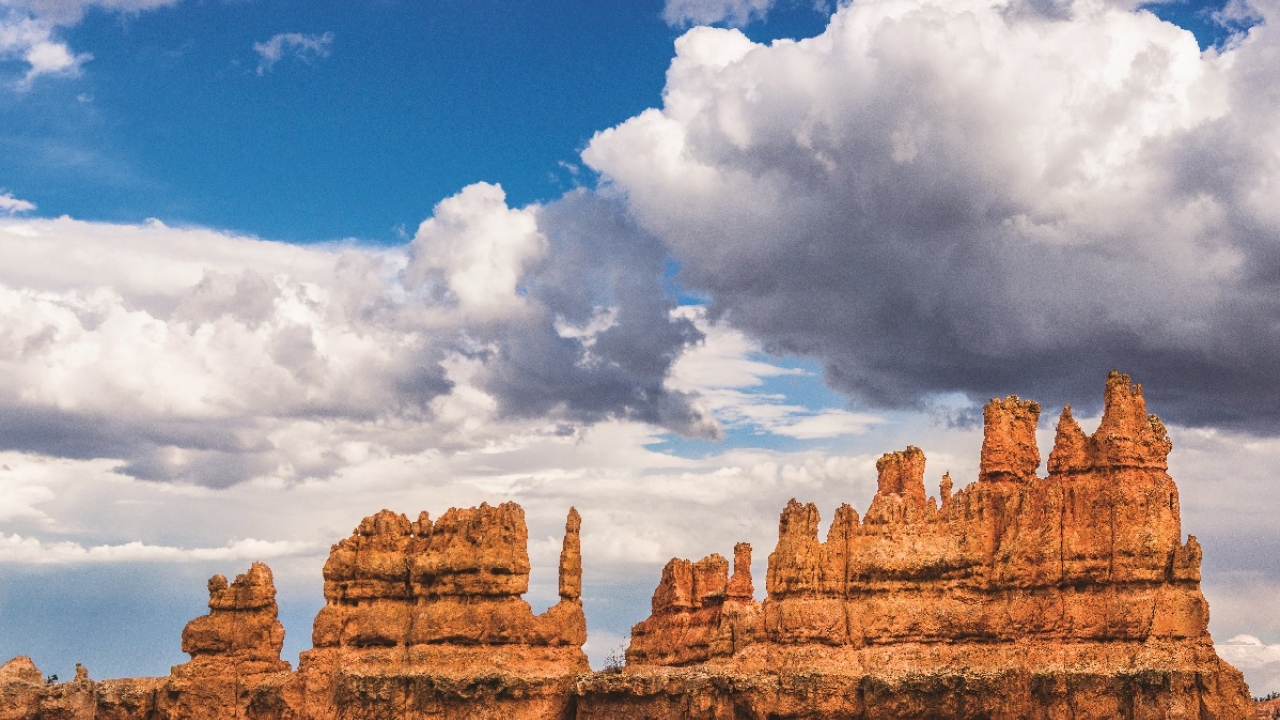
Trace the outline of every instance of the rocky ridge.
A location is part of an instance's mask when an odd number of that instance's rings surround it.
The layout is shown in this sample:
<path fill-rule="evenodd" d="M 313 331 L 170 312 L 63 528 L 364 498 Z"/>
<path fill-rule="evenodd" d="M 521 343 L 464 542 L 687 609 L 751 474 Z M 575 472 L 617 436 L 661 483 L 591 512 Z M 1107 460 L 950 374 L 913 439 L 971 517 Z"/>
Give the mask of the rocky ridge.
<path fill-rule="evenodd" d="M 1194 537 L 1182 538 L 1177 488 L 1167 473 L 1168 433 L 1127 376 L 1112 372 L 1106 383 L 1104 417 L 1096 432 L 1086 435 L 1065 408 L 1042 479 L 1036 433 L 1040 405 L 1011 396 L 986 405 L 979 478 L 956 493 L 949 475 L 941 476 L 938 500 L 925 492 L 925 455 L 916 447 L 886 454 L 878 461 L 878 489 L 863 517 L 848 504 L 836 509 L 825 539 L 819 539 L 819 508 L 793 500 L 781 511 L 778 543 L 769 557 L 764 601 L 755 600 L 750 545 L 738 543 L 731 561 L 715 553 L 695 562 L 675 558 L 664 567 L 648 617 L 634 627 L 624 667 L 591 674 L 586 662 L 579 515 L 569 512 L 559 566 L 559 603 L 538 616 L 524 599 L 530 570 L 523 510 L 515 503 L 449 511 L 436 520 L 383 511 L 362 521 L 351 536 L 334 545 L 324 568 L 325 605 L 314 621 L 312 649 L 303 653 L 296 672 L 278 657 L 283 639 L 270 569 L 258 562 L 229 584 L 223 575 L 210 579 L 210 613 L 187 624 L 181 646 L 192 657 L 165 677 L 92 682 L 82 667 L 70 683 L 46 683 L 28 657 L 0 666 L 0 720 L 42 718 L 148 720 L 224 718 L 287 720 L 355 718 L 707 718 L 985 719 L 1086 718 L 1237 720 L 1255 716 L 1241 674 L 1216 656 L 1207 631 L 1208 607 L 1199 587 L 1201 550 Z"/>
<path fill-rule="evenodd" d="M 1182 541 L 1178 490 L 1166 471 L 1171 443 L 1159 418 L 1147 414 L 1141 388 L 1114 371 L 1106 381 L 1104 416 L 1096 432 L 1086 436 L 1065 408 L 1043 479 L 1035 475 L 1041 459 L 1035 436 L 1040 405 L 1011 396 L 984 407 L 984 436 L 978 481 L 952 495 L 949 475 L 940 481 L 941 504 L 924 491 L 925 455 L 916 447 L 886 454 L 878 461 L 878 490 L 863 518 L 847 504 L 836 510 L 825 540 L 818 538 L 819 508 L 792 500 L 781 513 L 777 549 L 770 555 L 764 602 L 746 602 L 730 609 L 700 600 L 696 572 L 690 584 L 685 561 L 671 561 L 654 595 L 653 615 L 634 627 L 626 671 L 616 677 L 593 679 L 583 698 L 590 718 L 596 694 L 629 696 L 629 713 L 636 717 L 1049 718 L 1244 718 L 1252 712 L 1241 674 L 1216 656 L 1207 630 L 1208 606 L 1199 588 L 1201 549 L 1193 536 Z M 719 568 L 715 555 L 691 565 Z M 692 594 L 692 602 L 668 602 Z"/>

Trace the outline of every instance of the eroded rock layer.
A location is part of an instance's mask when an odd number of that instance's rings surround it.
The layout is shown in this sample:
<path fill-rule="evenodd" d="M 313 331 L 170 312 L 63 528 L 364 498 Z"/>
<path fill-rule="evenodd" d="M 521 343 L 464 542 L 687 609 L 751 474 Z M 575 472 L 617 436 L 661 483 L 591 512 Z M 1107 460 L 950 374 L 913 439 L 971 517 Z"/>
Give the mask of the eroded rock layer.
<path fill-rule="evenodd" d="M 81 667 L 72 682 L 47 682 L 29 658 L 19 657 L 0 667 L 0 720 L 222 720 L 228 718 L 283 720 L 490 718 L 513 720 L 572 717 L 574 680 L 590 669 L 581 647 L 587 637 L 581 603 L 580 516 L 570 510 L 560 563 L 560 603 L 538 616 L 521 597 L 528 587 L 527 529 L 521 507 L 510 504 L 449 511 L 433 524 L 424 512 L 415 522 L 386 510 L 364 520 L 351 536 L 334 546 L 324 569 L 326 605 L 314 620 L 314 649 L 304 652 L 297 672 L 279 658 L 285 632 L 278 620 L 272 572 L 259 562 L 230 583 L 220 574 L 209 580 L 209 614 L 192 620 L 182 633 L 182 647 L 192 660 L 174 667 L 168 677 L 93 682 Z"/>
<path fill-rule="evenodd" d="M 306 710 L 296 717 L 319 720 L 332 718 L 443 717 L 562 718 L 571 713 L 573 680 L 590 669 L 581 647 L 586 639 L 586 624 L 581 602 L 580 516 L 570 509 L 560 561 L 560 602 L 539 616 L 522 597 L 529 585 L 528 534 L 522 507 L 508 504 L 450 510 L 434 522 L 423 512 L 416 521 L 386 510 L 364 520 L 351 536 L 335 545 L 324 568 L 326 605 L 314 620 L 313 649 L 302 653 L 297 680 L 285 698 L 289 706 Z"/>
<path fill-rule="evenodd" d="M 1064 409 L 1045 479 L 1035 475 L 1041 460 L 1035 435 L 1040 406 L 1013 396 L 986 405 L 979 480 L 952 495 L 949 475 L 941 483 L 942 504 L 925 496 L 925 455 L 915 446 L 880 458 L 878 490 L 862 520 L 848 504 L 837 509 L 825 539 L 818 538 L 819 508 L 792 500 L 781 513 L 778 545 L 769 558 L 765 601 L 744 603 L 731 614 L 700 600 L 696 573 L 689 583 L 688 561 L 671 561 L 655 594 L 652 616 L 635 627 L 625 674 L 593 680 L 582 699 L 590 717 L 747 717 L 952 718 L 1244 718 L 1251 712 L 1240 673 L 1217 658 L 1207 632 L 1208 606 L 1199 588 L 1201 549 L 1193 536 L 1182 541 L 1177 487 L 1166 471 L 1170 443 L 1161 421 L 1147 413 L 1141 387 L 1113 371 L 1106 384 L 1104 416 L 1096 432 L 1087 437 Z M 629 700 L 616 708 L 592 698 L 624 697 Z"/>
<path fill-rule="evenodd" d="M 1207 632 L 1208 606 L 1199 588 L 1201 551 L 1193 536 L 1182 540 L 1177 488 L 1166 472 L 1170 443 L 1161 421 L 1147 414 L 1141 388 L 1114 372 L 1107 380 L 1104 416 L 1096 432 L 1087 436 L 1065 408 L 1043 478 L 1039 477 L 1038 404 L 1011 397 L 987 404 L 979 478 L 955 493 L 950 475 L 941 476 L 938 501 L 925 492 L 925 453 L 913 446 L 878 461 L 878 490 L 862 518 L 849 504 L 837 508 L 824 539 L 817 506 L 792 500 L 780 515 L 778 544 L 769 557 L 764 601 L 756 601 L 749 544 L 735 546 L 732 563 L 718 554 L 667 563 L 653 596 L 650 617 L 634 627 L 625 666 L 591 674 L 581 647 L 587 637 L 582 605 L 581 517 L 570 510 L 559 565 L 559 603 L 538 616 L 524 599 L 530 573 L 524 512 L 515 503 L 449 511 L 433 522 L 424 512 L 415 520 L 384 509 L 334 546 L 324 569 L 325 606 L 313 622 L 313 649 L 303 652 L 296 672 L 279 658 L 283 639 L 270 569 L 257 563 L 229 584 L 223 575 L 210 579 L 210 613 L 187 624 L 181 645 L 192 657 L 165 677 L 94 682 L 81 666 L 71 682 L 48 682 L 28 657 L 0 666 L 0 720 L 195 720 L 254 717 L 263 720 L 457 719 L 546 720 L 767 720 L 837 718 L 852 720 L 1242 720 L 1254 714 L 1241 674 L 1217 657 Z"/>

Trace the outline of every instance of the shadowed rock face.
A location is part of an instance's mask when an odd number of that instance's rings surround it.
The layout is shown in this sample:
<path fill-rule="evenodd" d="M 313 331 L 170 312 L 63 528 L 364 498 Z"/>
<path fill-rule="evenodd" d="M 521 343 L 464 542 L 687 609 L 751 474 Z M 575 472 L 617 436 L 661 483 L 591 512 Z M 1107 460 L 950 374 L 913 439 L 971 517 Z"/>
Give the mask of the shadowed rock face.
<path fill-rule="evenodd" d="M 303 653 L 296 673 L 278 658 L 282 642 L 270 569 L 259 563 L 229 584 L 222 575 L 210 579 L 210 613 L 187 624 L 181 645 L 193 658 L 162 678 L 93 682 L 81 667 L 72 682 L 48 684 L 27 657 L 0 666 L 0 720 L 201 720 L 219 718 L 290 720 L 473 718 L 584 720 L 944 719 L 949 720 L 1240 720 L 1253 715 L 1240 673 L 1217 658 L 1207 632 L 1208 608 L 1199 587 L 1201 551 L 1194 537 L 1182 539 L 1177 489 L 1167 472 L 1168 436 L 1128 377 L 1114 372 L 1107 380 L 1105 415 L 1096 433 L 1086 436 L 1065 408 L 1043 479 L 1035 436 L 1039 405 L 1012 397 L 987 404 L 979 478 L 957 493 L 944 474 L 938 500 L 926 496 L 926 456 L 915 446 L 880 458 L 878 489 L 863 518 L 848 504 L 837 508 L 825 539 L 819 539 L 819 508 L 793 500 L 781 511 L 778 544 L 769 557 L 765 600 L 755 601 L 749 544 L 735 545 L 732 563 L 720 555 L 668 562 L 652 600 L 651 616 L 634 626 L 625 668 L 591 674 L 581 647 L 587 636 L 582 606 L 581 517 L 570 509 L 559 566 L 559 603 L 537 616 L 523 599 L 530 571 L 523 509 L 513 503 L 450 511 L 434 522 L 424 512 L 415 520 L 384 509 L 334 546 L 324 570 L 326 604 L 314 621 L 313 649 Z"/>

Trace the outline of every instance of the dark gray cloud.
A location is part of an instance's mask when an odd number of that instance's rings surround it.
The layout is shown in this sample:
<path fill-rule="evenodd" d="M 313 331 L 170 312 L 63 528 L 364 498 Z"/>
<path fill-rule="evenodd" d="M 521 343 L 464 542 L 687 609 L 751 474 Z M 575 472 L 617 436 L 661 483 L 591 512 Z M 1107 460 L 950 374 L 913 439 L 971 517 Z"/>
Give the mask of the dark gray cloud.
<path fill-rule="evenodd" d="M 499 397 L 506 411 L 525 417 L 541 417 L 561 410 L 577 421 L 591 422 L 607 418 L 628 418 L 664 426 L 688 435 L 715 436 L 715 424 L 692 404 L 693 397 L 663 387 L 673 362 L 689 346 L 702 340 L 702 335 L 688 319 L 671 317 L 675 302 L 666 295 L 663 281 L 668 255 L 660 242 L 634 225 L 621 203 L 579 190 L 540 210 L 539 227 L 549 239 L 551 251 L 528 278 L 528 296 L 540 310 L 527 325 L 502 327 L 501 356 L 484 383 Z M 580 337 L 565 337 L 556 326 L 586 328 L 596 321 L 602 329 Z"/>
<path fill-rule="evenodd" d="M 1056 16 L 1008 13 L 986 3 L 922 4 L 855 4 L 840 10 L 823 37 L 801 43 L 756 47 L 735 31 L 696 29 L 679 40 L 661 111 L 650 111 L 594 138 L 583 157 L 605 177 L 605 190 L 626 198 L 642 225 L 665 240 L 681 264 L 678 281 L 713 297 L 712 312 L 759 337 L 771 350 L 818 357 L 832 386 L 874 406 L 919 406 L 935 393 L 962 392 L 978 399 L 1017 391 L 1053 404 L 1091 397 L 1107 369 L 1121 367 L 1146 384 L 1155 408 L 1180 423 L 1230 425 L 1265 433 L 1280 429 L 1280 141 L 1280 95 L 1267 75 L 1280 54 L 1275 28 L 1259 24 L 1222 54 L 1202 54 L 1190 34 L 1143 13 L 1079 4 Z"/>

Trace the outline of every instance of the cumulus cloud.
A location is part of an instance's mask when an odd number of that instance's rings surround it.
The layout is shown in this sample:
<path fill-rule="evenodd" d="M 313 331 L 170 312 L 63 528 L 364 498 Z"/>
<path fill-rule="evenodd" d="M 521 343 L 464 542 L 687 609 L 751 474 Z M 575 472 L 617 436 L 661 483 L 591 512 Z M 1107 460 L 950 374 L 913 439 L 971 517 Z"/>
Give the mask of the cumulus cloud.
<path fill-rule="evenodd" d="M 174 4 L 179 0 L 0 0 L 0 61 L 16 61 L 26 64 L 27 70 L 16 86 L 20 89 L 27 89 L 40 76 L 73 76 L 79 73 L 82 65 L 93 58 L 91 54 L 74 52 L 59 36 L 59 29 L 77 24 L 88 8 L 94 7 L 117 12 L 140 12 Z"/>
<path fill-rule="evenodd" d="M 260 58 L 257 72 L 260 76 L 271 70 L 278 61 L 288 55 L 305 62 L 330 56 L 333 37 L 332 31 L 321 34 L 305 34 L 292 32 L 276 34 L 266 41 L 254 44 L 253 48 Z"/>
<path fill-rule="evenodd" d="M 11 193 L 0 193 L 0 213 L 11 215 L 35 210 L 36 206 L 31 202 L 14 197 Z"/>
<path fill-rule="evenodd" d="M 662 15 L 664 21 L 673 26 L 709 25 L 719 23 L 740 27 L 764 18 L 775 4 L 776 0 L 666 0 Z"/>
<path fill-rule="evenodd" d="M 1142 11 L 1078 1 L 1061 17 L 1015 12 L 994 1 L 873 0 L 843 6 L 820 37 L 758 46 L 735 30 L 695 27 L 678 40 L 661 107 L 596 135 L 582 157 L 605 178 L 604 192 L 624 197 L 643 228 L 667 242 L 680 264 L 679 282 L 714 298 L 714 312 L 777 351 L 817 357 L 833 386 L 876 406 L 917 406 L 933 394 L 960 391 L 977 400 L 1016 391 L 1053 403 L 1093 396 L 1097 376 L 1116 366 L 1143 379 L 1161 412 L 1183 423 L 1226 423 L 1259 430 L 1280 428 L 1280 205 L 1273 201 L 1280 172 L 1280 97 L 1269 73 L 1280 56 L 1276 27 L 1263 23 L 1238 36 L 1223 50 L 1202 53 L 1191 34 Z"/>
<path fill-rule="evenodd" d="M 673 316 L 661 284 L 664 257 L 659 244 L 627 224 L 615 204 L 578 193 L 546 207 L 508 208 L 500 187 L 478 184 L 441 203 L 407 248 L 299 247 L 197 229 L 96 224 L 67 220 L 0 220 L 7 261 L 0 271 L 0 367 L 13 380 L 0 391 L 0 447 L 70 458 L 116 458 L 133 477 L 225 485 L 260 476 L 296 480 L 322 476 L 375 455 L 429 447 L 444 451 L 483 445 L 510 432 L 506 422 L 533 418 L 550 432 L 571 432 L 574 425 L 616 418 L 635 419 L 691 434 L 714 435 L 718 429 L 689 393 L 664 386 L 671 362 L 701 335 L 687 319 Z"/>

